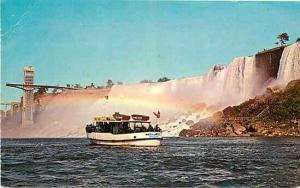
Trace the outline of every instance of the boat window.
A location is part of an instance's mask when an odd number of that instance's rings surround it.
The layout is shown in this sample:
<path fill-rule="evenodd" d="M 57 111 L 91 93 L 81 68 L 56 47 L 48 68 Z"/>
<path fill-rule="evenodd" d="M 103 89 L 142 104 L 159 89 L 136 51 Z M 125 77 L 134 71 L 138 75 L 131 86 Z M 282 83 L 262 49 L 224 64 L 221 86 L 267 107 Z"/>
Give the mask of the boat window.
<path fill-rule="evenodd" d="M 114 123 L 110 123 L 111 126 L 113 131 L 111 132 L 114 134 L 118 134 L 120 130 L 120 128 L 118 124 Z"/>
<path fill-rule="evenodd" d="M 140 122 L 136 122 L 135 125 L 135 127 L 141 127 L 142 125 L 142 123 Z"/>
<path fill-rule="evenodd" d="M 128 123 L 130 128 L 133 130 L 134 130 L 135 124 L 134 122 L 129 122 L 131 123 Z"/>
<path fill-rule="evenodd" d="M 119 134 L 125 134 L 129 133 L 140 132 L 155 131 L 153 125 L 152 127 L 150 122 L 94 122 L 93 126 L 91 123 L 92 128 L 90 129 L 89 127 L 89 131 L 96 132 L 108 133 Z"/>
<path fill-rule="evenodd" d="M 149 127 L 149 123 L 142 123 L 142 127 L 143 126 L 147 128 Z"/>
<path fill-rule="evenodd" d="M 128 122 L 124 122 L 122 123 L 125 130 L 127 130 L 129 127 L 129 123 Z"/>
<path fill-rule="evenodd" d="M 101 122 L 100 126 L 101 124 L 101 128 L 100 131 L 106 133 L 112 132 L 112 129 L 108 122 Z"/>

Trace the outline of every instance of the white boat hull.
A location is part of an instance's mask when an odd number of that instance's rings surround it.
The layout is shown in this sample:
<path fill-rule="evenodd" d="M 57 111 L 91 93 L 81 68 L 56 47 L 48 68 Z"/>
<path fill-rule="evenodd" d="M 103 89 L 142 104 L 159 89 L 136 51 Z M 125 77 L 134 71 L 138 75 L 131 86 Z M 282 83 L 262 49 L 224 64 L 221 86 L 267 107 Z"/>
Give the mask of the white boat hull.
<path fill-rule="evenodd" d="M 87 133 L 87 138 L 90 140 L 91 144 L 101 145 L 112 146 L 130 146 L 149 147 L 155 147 L 160 146 L 162 137 L 160 132 L 148 132 L 134 133 L 122 134 L 102 133 L 98 133 L 92 132 L 94 133 Z"/>

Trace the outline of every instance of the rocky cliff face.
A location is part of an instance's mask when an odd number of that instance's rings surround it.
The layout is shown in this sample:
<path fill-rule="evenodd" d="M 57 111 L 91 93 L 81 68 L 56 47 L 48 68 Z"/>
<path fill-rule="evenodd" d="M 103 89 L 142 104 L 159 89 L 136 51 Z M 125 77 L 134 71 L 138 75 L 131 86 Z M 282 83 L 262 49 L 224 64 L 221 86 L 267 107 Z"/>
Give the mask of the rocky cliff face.
<path fill-rule="evenodd" d="M 300 79 L 289 82 L 285 90 L 275 89 L 268 89 L 264 95 L 249 100 L 237 106 L 229 107 L 226 108 L 222 111 L 215 114 L 209 121 L 209 127 L 200 121 L 194 125 L 189 130 L 185 130 L 180 133 L 181 136 L 248 136 L 252 135 L 257 136 L 300 136 Z"/>
<path fill-rule="evenodd" d="M 279 46 L 281 47 L 276 47 L 271 49 L 262 51 L 263 52 L 258 52 L 255 56 L 255 64 L 257 72 L 260 76 L 257 80 L 257 84 L 261 85 L 265 84 L 269 84 L 271 81 L 276 79 L 277 77 L 279 67 L 280 63 L 280 60 L 282 56 L 282 54 L 285 48 L 285 46 Z"/>

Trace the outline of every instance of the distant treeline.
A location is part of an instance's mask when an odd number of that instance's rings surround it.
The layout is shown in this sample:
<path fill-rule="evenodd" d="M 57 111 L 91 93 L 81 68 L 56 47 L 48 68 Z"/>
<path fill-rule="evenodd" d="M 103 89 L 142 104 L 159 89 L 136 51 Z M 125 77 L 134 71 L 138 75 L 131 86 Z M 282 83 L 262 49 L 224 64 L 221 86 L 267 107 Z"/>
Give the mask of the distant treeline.
<path fill-rule="evenodd" d="M 105 86 L 101 85 L 97 86 L 92 83 L 91 84 L 84 87 L 79 84 L 73 84 L 75 85 L 67 84 L 66 83 L 66 87 L 80 89 L 97 89 L 110 88 L 115 85 L 123 85 L 123 82 L 119 81 L 115 82 L 117 83 L 113 82 L 110 78 L 109 81 L 108 79 Z M 170 79 L 166 77 L 162 77 L 158 79 L 156 82 L 164 82 L 171 80 L 172 79 Z M 155 81 L 149 80 L 143 80 L 139 82 L 142 83 L 155 83 L 155 82 Z"/>

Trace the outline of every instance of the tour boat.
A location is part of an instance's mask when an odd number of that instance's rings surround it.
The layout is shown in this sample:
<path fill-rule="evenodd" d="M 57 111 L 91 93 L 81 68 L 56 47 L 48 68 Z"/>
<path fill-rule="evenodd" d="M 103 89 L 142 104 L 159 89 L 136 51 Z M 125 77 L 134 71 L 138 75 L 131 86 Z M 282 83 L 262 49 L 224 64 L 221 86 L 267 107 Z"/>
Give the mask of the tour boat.
<path fill-rule="evenodd" d="M 93 123 L 86 126 L 87 138 L 90 140 L 91 144 L 113 146 L 141 146 L 145 147 L 156 146 L 160 146 L 161 141 L 162 137 L 161 134 L 161 130 L 157 124 L 154 128 L 149 120 L 149 116 L 141 115 L 134 114 L 130 116 L 121 114 L 116 112 L 113 116 L 96 116 Z"/>

